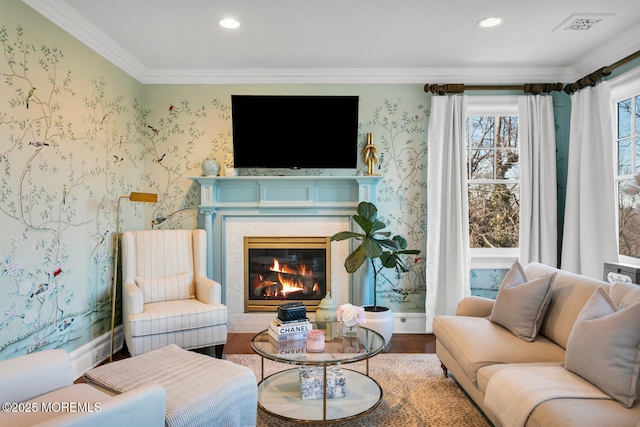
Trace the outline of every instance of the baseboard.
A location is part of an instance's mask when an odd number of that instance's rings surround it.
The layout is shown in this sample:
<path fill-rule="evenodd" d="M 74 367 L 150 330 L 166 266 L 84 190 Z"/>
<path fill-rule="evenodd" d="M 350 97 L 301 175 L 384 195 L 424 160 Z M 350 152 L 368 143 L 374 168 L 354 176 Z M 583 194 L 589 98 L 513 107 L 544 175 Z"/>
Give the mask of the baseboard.
<path fill-rule="evenodd" d="M 74 380 L 79 378 L 88 370 L 98 365 L 104 361 L 109 359 L 110 355 L 111 339 L 111 332 L 109 331 L 88 343 L 70 353 L 74 378 Z M 122 326 L 115 328 L 114 353 L 119 351 L 122 347 L 123 343 Z"/>
<path fill-rule="evenodd" d="M 411 333 L 426 333 L 426 313 L 397 313 L 393 312 L 394 322 L 394 334 Z"/>

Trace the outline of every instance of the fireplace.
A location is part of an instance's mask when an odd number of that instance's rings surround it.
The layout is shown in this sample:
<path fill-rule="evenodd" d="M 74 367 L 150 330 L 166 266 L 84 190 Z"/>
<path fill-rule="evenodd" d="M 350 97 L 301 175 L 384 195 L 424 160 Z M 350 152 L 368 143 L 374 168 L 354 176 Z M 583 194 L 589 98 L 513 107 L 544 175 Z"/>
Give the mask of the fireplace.
<path fill-rule="evenodd" d="M 298 301 L 304 303 L 308 311 L 315 311 L 321 300 L 330 290 L 330 237 L 308 237 L 292 236 L 280 237 L 244 236 L 244 249 L 245 313 L 254 312 L 275 312 L 278 305 L 287 302 Z"/>

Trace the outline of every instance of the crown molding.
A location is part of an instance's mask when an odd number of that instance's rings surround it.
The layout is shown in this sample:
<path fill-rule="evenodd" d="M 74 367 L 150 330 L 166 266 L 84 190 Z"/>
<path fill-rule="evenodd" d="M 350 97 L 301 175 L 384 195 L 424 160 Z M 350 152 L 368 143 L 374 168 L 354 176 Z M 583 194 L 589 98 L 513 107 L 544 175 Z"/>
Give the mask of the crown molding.
<path fill-rule="evenodd" d="M 588 55 L 573 64 L 571 74 L 574 76 L 569 80 L 572 82 L 578 80 L 587 75 L 604 67 L 609 66 L 622 59 L 638 51 L 638 46 L 640 46 L 640 27 L 625 34 L 594 50 Z"/>
<path fill-rule="evenodd" d="M 137 80 L 141 82 L 148 71 L 144 65 L 121 46 L 72 8 L 63 0 L 21 0 L 26 4 L 78 40 Z"/>
<path fill-rule="evenodd" d="M 155 84 L 301 84 L 311 83 L 334 84 L 415 84 L 464 82 L 468 84 L 502 84 L 513 81 L 517 83 L 523 82 L 532 83 L 555 81 L 568 75 L 567 69 L 543 68 L 510 69 L 500 68 L 381 68 L 374 69 L 364 68 L 323 68 L 306 69 L 211 69 L 207 70 L 169 69 L 149 70 L 142 83 Z"/>
<path fill-rule="evenodd" d="M 566 67 L 534 67 L 512 68 L 507 66 L 495 67 L 435 68 L 351 68 L 277 69 L 149 69 L 127 51 L 72 8 L 63 0 L 21 0 L 26 4 L 138 81 L 143 84 L 310 84 L 314 83 L 349 84 L 436 84 L 453 83 L 476 84 L 512 84 L 558 82 L 565 83 L 575 81 L 599 68 L 609 65 L 635 52 L 640 44 L 640 28 L 594 51 L 579 62 Z"/>

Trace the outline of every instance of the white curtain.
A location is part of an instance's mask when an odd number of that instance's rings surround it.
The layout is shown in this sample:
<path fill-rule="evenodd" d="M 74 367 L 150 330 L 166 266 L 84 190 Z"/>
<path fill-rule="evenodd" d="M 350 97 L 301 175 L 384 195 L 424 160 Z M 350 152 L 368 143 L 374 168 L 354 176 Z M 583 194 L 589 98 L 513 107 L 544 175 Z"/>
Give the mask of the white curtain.
<path fill-rule="evenodd" d="M 465 139 L 466 108 L 467 100 L 465 95 L 432 97 L 428 137 L 428 219 L 427 260 L 426 329 L 428 333 L 433 332 L 432 322 L 436 315 L 455 314 L 456 306 L 461 299 L 470 295 L 470 273 L 468 208 Z"/>
<path fill-rule="evenodd" d="M 557 217 L 556 146 L 552 96 L 529 95 L 518 98 L 520 153 L 520 191 L 519 260 L 524 265 L 530 262 L 538 262 L 552 266 L 557 266 Z"/>
<path fill-rule="evenodd" d="M 571 116 L 567 187 L 561 268 L 573 272 L 602 280 L 604 262 L 618 261 L 618 256 L 616 232 L 613 157 L 612 111 L 610 83 L 602 82 L 593 88 L 586 88 L 572 95 L 572 109 Z"/>

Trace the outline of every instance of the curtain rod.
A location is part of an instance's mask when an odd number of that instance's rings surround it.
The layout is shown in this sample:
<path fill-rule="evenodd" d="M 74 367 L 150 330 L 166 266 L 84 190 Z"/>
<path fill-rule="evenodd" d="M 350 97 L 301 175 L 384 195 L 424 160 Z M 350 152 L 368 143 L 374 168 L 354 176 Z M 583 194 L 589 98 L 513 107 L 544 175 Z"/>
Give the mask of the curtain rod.
<path fill-rule="evenodd" d="M 576 91 L 584 88 L 588 86 L 593 86 L 604 78 L 610 75 L 613 70 L 631 61 L 640 57 L 640 51 L 638 51 L 626 57 L 607 67 L 604 67 L 599 69 L 571 84 L 567 84 L 564 88 L 563 91 L 569 95 Z"/>
<path fill-rule="evenodd" d="M 425 84 L 424 91 L 440 95 L 451 94 L 460 94 L 467 90 L 509 90 L 522 91 L 526 94 L 536 94 L 545 93 L 562 90 L 569 95 L 576 91 L 589 86 L 593 86 L 604 78 L 610 75 L 613 70 L 627 63 L 640 57 L 640 50 L 609 66 L 601 68 L 573 83 L 569 84 L 563 87 L 562 83 L 537 83 L 514 85 L 480 85 L 446 84 L 441 85 L 433 84 Z"/>
<path fill-rule="evenodd" d="M 539 94 L 545 92 L 558 91 L 562 90 L 562 83 L 530 83 L 532 84 L 508 85 L 476 85 L 454 84 L 446 84 L 442 85 L 432 84 L 425 84 L 424 91 L 434 93 L 439 95 L 452 94 L 457 94 L 462 93 L 466 90 L 509 90 L 522 91 L 527 94 Z"/>

